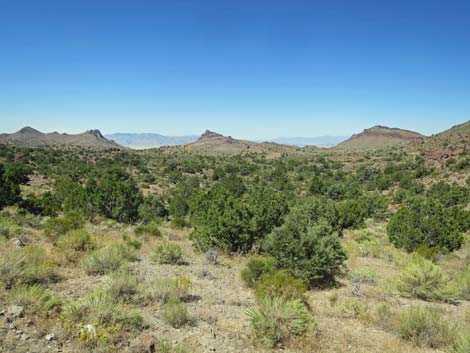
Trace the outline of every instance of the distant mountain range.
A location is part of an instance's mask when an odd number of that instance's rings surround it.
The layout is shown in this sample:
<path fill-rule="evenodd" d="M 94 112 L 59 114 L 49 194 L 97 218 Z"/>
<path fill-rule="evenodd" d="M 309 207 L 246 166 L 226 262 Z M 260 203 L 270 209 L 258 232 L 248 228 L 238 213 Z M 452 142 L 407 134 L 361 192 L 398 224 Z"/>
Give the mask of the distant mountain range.
<path fill-rule="evenodd" d="M 30 127 L 26 127 L 12 134 L 0 134 L 0 144 L 30 147 L 51 146 L 73 146 L 121 149 L 125 146 L 135 148 L 146 148 L 167 146 L 178 150 L 235 154 L 244 152 L 251 153 L 266 153 L 270 155 L 279 155 L 297 150 L 320 150 L 326 147 L 332 150 L 351 150 L 380 148 L 385 146 L 408 145 L 412 148 L 422 146 L 421 150 L 432 159 L 445 159 L 458 153 L 470 150 L 470 121 L 468 121 L 435 135 L 428 137 L 412 131 L 378 125 L 364 130 L 360 133 L 354 135 L 347 139 L 343 136 L 330 136 L 306 138 L 280 138 L 265 142 L 242 140 L 214 132 L 208 130 L 200 136 L 184 136 L 174 137 L 151 133 L 141 134 L 112 134 L 103 136 L 99 130 L 89 130 L 83 133 L 77 134 L 57 133 L 43 133 Z"/>
<path fill-rule="evenodd" d="M 159 147 L 164 146 L 171 146 L 188 144 L 197 141 L 199 137 L 198 135 L 180 136 L 167 136 L 156 133 L 116 133 L 104 135 L 107 138 L 113 140 L 124 146 L 136 149 L 142 149 Z M 317 137 L 282 137 L 269 140 L 257 141 L 258 142 L 270 142 L 301 147 L 311 145 L 321 147 L 331 147 L 347 139 L 350 136 L 321 136 Z"/>
<path fill-rule="evenodd" d="M 198 135 L 180 136 L 167 136 L 156 133 L 115 133 L 105 135 L 106 138 L 113 140 L 122 145 L 128 147 L 136 149 L 142 149 L 159 147 L 164 146 L 170 146 L 187 144 L 196 141 L 199 137 Z"/>
<path fill-rule="evenodd" d="M 344 141 L 350 137 L 348 136 L 320 136 L 316 137 L 283 137 L 272 139 L 267 142 L 272 142 L 282 144 L 284 144 L 301 147 L 308 146 L 327 147 L 331 147 L 336 145 Z"/>
<path fill-rule="evenodd" d="M 115 142 L 104 137 L 98 129 L 89 130 L 79 134 L 71 134 L 54 132 L 50 133 L 43 133 L 31 127 L 27 126 L 12 134 L 0 134 L 0 144 L 30 147 L 55 146 L 73 146 L 88 147 L 111 148 L 116 148 L 121 149 L 123 147 Z"/>

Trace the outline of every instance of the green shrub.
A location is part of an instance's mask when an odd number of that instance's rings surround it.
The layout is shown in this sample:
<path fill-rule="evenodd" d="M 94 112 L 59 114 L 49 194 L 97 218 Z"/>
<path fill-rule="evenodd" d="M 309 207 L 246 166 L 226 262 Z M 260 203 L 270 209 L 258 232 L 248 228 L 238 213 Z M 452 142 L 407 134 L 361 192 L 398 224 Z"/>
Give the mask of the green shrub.
<path fill-rule="evenodd" d="M 0 276 L 1 280 L 7 288 L 11 287 L 18 284 L 29 284 L 44 283 L 52 281 L 55 277 L 54 267 L 52 261 L 48 258 L 44 249 L 42 248 L 31 246 L 13 249 L 5 249 L 0 257 Z"/>
<path fill-rule="evenodd" d="M 44 225 L 44 230 L 45 234 L 50 240 L 54 242 L 62 235 L 66 234 L 68 231 L 77 229 L 82 228 L 84 223 L 81 217 L 76 214 L 68 214 L 64 216 L 57 218 L 51 218 L 46 221 Z"/>
<path fill-rule="evenodd" d="M 247 314 L 251 320 L 253 339 L 255 343 L 268 348 L 272 348 L 287 343 L 291 340 L 296 339 L 300 336 L 306 333 L 309 327 L 313 322 L 312 318 L 305 304 L 300 300 L 287 301 L 278 297 L 272 298 L 268 296 L 261 300 L 257 308 L 247 310 Z"/>
<path fill-rule="evenodd" d="M 150 222 L 152 223 L 138 225 L 135 229 L 135 234 L 138 236 L 148 235 L 149 236 L 161 237 L 161 232 L 157 224 L 153 222 Z"/>
<path fill-rule="evenodd" d="M 447 353 L 466 353 L 470 352 L 470 334 L 469 336 L 468 334 L 461 337 L 455 342 L 451 346 L 447 351 Z"/>
<path fill-rule="evenodd" d="M 81 262 L 82 267 L 87 274 L 92 275 L 102 275 L 111 272 L 116 271 L 129 261 L 135 261 L 136 259 L 135 250 L 127 245 L 121 244 L 112 244 L 104 248 L 92 252 L 83 258 Z"/>
<path fill-rule="evenodd" d="M 460 248 L 463 242 L 463 237 L 459 223 L 448 209 L 444 208 L 440 202 L 436 200 L 430 199 L 416 198 L 410 206 L 401 208 L 391 218 L 387 227 L 387 232 L 390 240 L 396 247 L 405 249 L 409 251 L 416 250 L 421 244 L 431 248 L 436 247 L 452 251 Z"/>
<path fill-rule="evenodd" d="M 453 294 L 449 284 L 449 279 L 441 269 L 441 268 L 430 261 L 420 257 L 418 257 L 409 263 L 400 273 L 398 277 L 397 289 L 399 290 L 401 294 L 409 297 L 413 297 L 424 300 L 441 300 L 452 299 Z"/>
<path fill-rule="evenodd" d="M 264 248 L 268 254 L 275 258 L 278 267 L 282 269 L 286 269 L 291 275 L 302 280 L 312 286 L 321 286 L 331 284 L 335 281 L 335 276 L 341 273 L 344 269 L 344 263 L 346 259 L 346 253 L 340 242 L 337 234 L 333 231 L 331 227 L 323 222 L 317 223 L 313 223 L 315 218 L 306 217 L 303 207 L 292 212 L 287 218 L 285 224 L 275 230 L 265 239 Z"/>
<path fill-rule="evenodd" d="M 263 275 L 272 273 L 276 271 L 276 263 L 274 258 L 268 257 L 258 257 L 250 259 L 245 268 L 241 272 L 241 277 L 244 282 L 248 287 L 253 288 L 257 285 L 256 284 Z"/>
<path fill-rule="evenodd" d="M 41 285 L 37 284 L 31 286 L 21 285 L 12 289 L 8 294 L 8 300 L 10 304 L 13 304 L 23 306 L 27 312 L 34 314 L 35 313 L 46 313 L 60 307 L 61 303 L 60 299 L 55 296 L 52 291 L 49 290 Z"/>
<path fill-rule="evenodd" d="M 218 185 L 206 193 L 200 195 L 191 206 L 192 221 L 195 226 L 190 236 L 196 249 L 206 251 L 212 248 L 219 248 L 226 251 L 247 252 L 275 227 L 280 225 L 288 209 L 284 195 L 277 190 L 262 186 L 255 186 L 247 194 L 245 198 L 243 194 L 246 189 L 241 179 L 237 177 L 229 177 L 223 179 Z"/>
<path fill-rule="evenodd" d="M 182 257 L 182 251 L 181 247 L 177 244 L 173 243 L 162 243 L 164 244 L 157 245 L 152 251 L 150 255 L 150 259 L 155 262 L 162 264 L 176 264 Z"/>
<path fill-rule="evenodd" d="M 444 347 L 452 343 L 456 337 L 456 327 L 442 318 L 442 313 L 439 309 L 432 307 L 412 307 L 399 315 L 399 334 L 402 339 L 412 342 L 414 345 L 422 347 L 439 348 Z"/>
<path fill-rule="evenodd" d="M 338 203 L 337 206 L 340 222 L 342 228 L 350 228 L 357 229 L 365 226 L 365 219 L 367 215 L 367 207 L 364 203 L 359 200 L 353 199 L 349 199 Z"/>
<path fill-rule="evenodd" d="M 300 280 L 294 278 L 285 271 L 281 270 L 273 273 L 263 275 L 258 283 L 257 282 L 255 293 L 257 299 L 260 300 L 267 296 L 272 298 L 276 297 L 280 297 L 287 300 L 292 300 L 296 299 L 305 300 L 304 294 L 307 290 L 306 285 Z"/>
<path fill-rule="evenodd" d="M 420 256 L 435 263 L 438 261 L 439 249 L 435 247 L 429 247 L 425 245 L 421 245 L 416 249 L 416 253 Z"/>
<path fill-rule="evenodd" d="M 28 179 L 26 175 L 20 175 L 18 168 L 13 164 L 7 164 L 1 163 L 0 166 L 0 209 L 4 207 L 4 206 L 13 205 L 21 199 L 21 195 L 20 184 Z"/>
<path fill-rule="evenodd" d="M 188 322 L 188 314 L 187 305 L 178 300 L 171 300 L 163 305 L 162 309 L 163 311 L 163 318 L 165 322 L 176 328 L 182 327 L 184 325 Z"/>

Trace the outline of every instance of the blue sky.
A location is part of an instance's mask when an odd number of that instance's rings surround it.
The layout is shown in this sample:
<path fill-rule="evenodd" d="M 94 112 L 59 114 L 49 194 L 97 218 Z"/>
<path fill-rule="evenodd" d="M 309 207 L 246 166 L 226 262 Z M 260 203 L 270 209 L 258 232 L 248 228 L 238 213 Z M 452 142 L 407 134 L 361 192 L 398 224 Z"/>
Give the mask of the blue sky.
<path fill-rule="evenodd" d="M 209 129 L 242 138 L 262 139 L 283 136 L 348 135 L 377 124 L 406 128 L 430 134 L 470 119 L 470 1 L 418 1 L 346 0 L 303 1 L 213 0 L 208 1 L 178 0 L 169 1 L 45 0 L 0 0 L 0 132 L 12 132 L 27 124 L 44 131 L 79 132 L 96 127 L 105 132 L 157 132 L 172 135 L 197 134 Z"/>

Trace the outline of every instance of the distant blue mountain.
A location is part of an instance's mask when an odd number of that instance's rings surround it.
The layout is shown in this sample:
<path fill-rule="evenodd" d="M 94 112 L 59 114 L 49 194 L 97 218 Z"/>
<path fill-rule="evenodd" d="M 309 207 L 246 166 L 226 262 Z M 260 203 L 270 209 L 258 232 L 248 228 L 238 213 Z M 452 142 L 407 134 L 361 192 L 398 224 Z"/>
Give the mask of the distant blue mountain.
<path fill-rule="evenodd" d="M 120 144 L 127 147 L 138 149 L 153 148 L 163 146 L 169 146 L 185 144 L 195 141 L 200 137 L 196 135 L 186 136 L 167 136 L 155 133 L 115 133 L 106 135 L 105 134 L 106 138 L 111 139 Z"/>
<path fill-rule="evenodd" d="M 196 141 L 200 136 L 196 135 L 182 136 L 167 136 L 156 133 L 115 133 L 105 135 L 106 138 L 113 140 L 120 145 L 136 149 L 154 148 L 164 146 L 170 146 L 186 144 Z M 268 142 L 272 142 L 302 147 L 308 145 L 312 145 L 320 147 L 331 147 L 349 138 L 349 136 L 321 136 L 317 137 L 284 137 L 268 140 Z"/>

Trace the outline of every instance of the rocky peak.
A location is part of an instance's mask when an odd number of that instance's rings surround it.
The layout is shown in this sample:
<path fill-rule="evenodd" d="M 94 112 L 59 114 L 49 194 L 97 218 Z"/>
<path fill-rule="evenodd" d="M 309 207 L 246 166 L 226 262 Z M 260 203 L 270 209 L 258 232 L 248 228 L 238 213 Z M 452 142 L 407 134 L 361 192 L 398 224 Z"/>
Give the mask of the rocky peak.
<path fill-rule="evenodd" d="M 89 134 L 94 136 L 100 139 L 104 139 L 104 137 L 100 131 L 101 130 L 95 129 L 90 129 L 92 130 L 88 130 L 84 133 L 87 134 Z"/>
<path fill-rule="evenodd" d="M 17 133 L 22 134 L 41 134 L 41 132 L 29 126 L 26 126 L 19 130 Z"/>
<path fill-rule="evenodd" d="M 223 135 L 209 130 L 207 130 L 201 135 L 200 139 L 211 139 L 224 137 Z"/>

